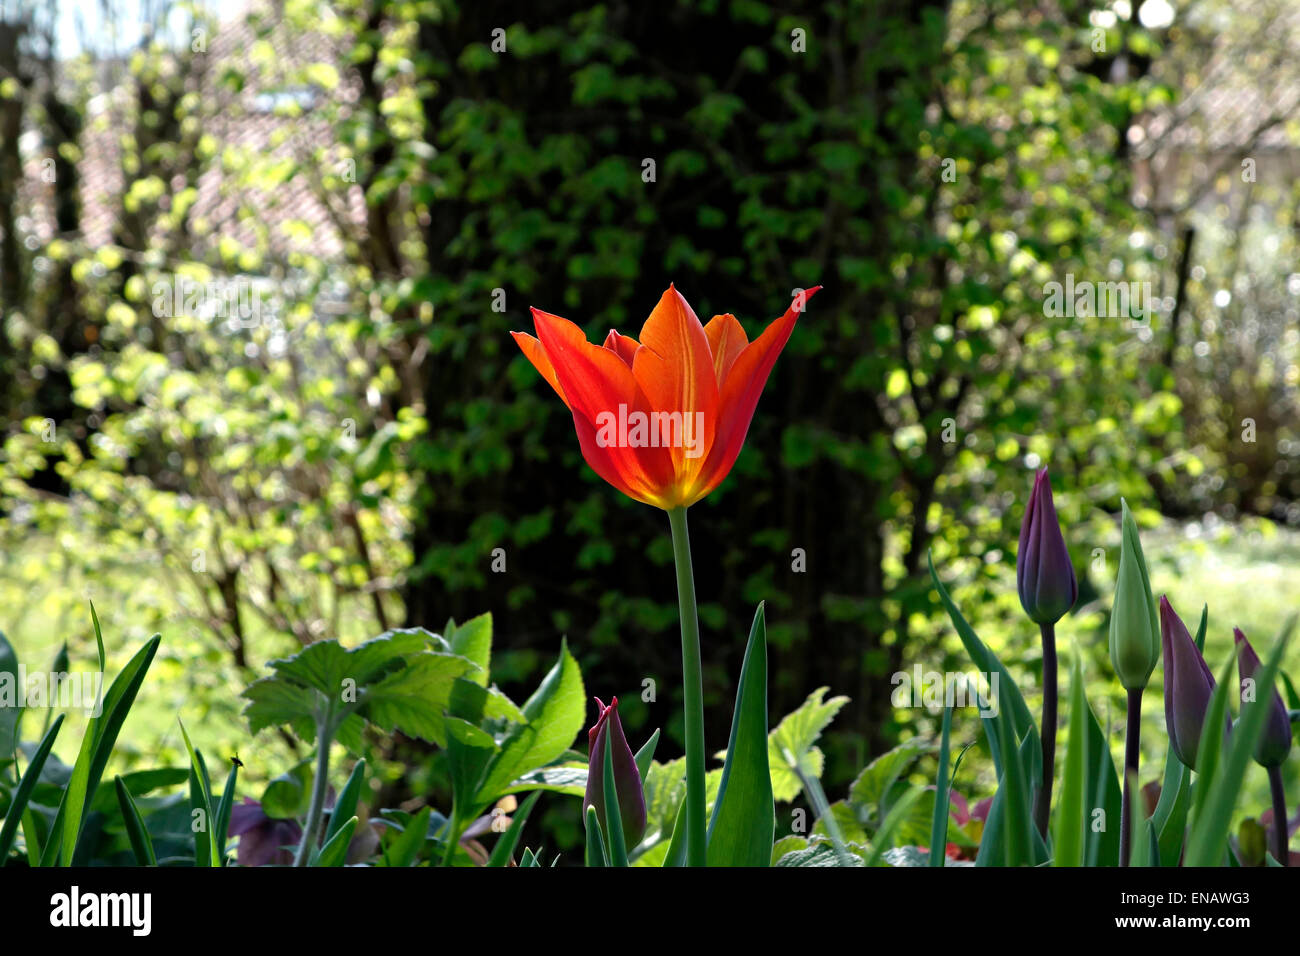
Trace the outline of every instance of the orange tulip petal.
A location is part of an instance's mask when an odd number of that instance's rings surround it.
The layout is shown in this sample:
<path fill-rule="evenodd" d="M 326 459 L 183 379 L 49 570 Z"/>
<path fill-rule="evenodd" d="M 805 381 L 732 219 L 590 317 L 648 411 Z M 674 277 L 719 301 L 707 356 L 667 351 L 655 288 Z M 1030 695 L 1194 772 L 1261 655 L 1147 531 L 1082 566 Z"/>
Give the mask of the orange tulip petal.
<path fill-rule="evenodd" d="M 702 483 L 692 490 L 687 503 L 698 501 L 718 486 L 730 471 L 743 446 L 756 405 L 777 358 L 789 339 L 799 314 L 808 301 L 821 287 L 807 290 L 795 300 L 783 316 L 770 324 L 758 338 L 748 345 L 734 361 L 722 389 L 719 419 L 714 443 L 701 474 Z"/>
<path fill-rule="evenodd" d="M 734 315 L 729 313 L 715 316 L 705 325 L 705 334 L 710 346 L 717 382 L 720 390 L 728 372 L 739 355 L 749 343 L 746 333 Z"/>
<path fill-rule="evenodd" d="M 680 430 L 669 451 L 679 488 L 685 488 L 695 481 L 712 445 L 718 412 L 719 394 L 709 343 L 702 326 L 690 306 L 675 288 L 670 285 L 644 325 L 639 338 L 641 345 L 633 358 L 632 373 L 654 412 L 681 415 Z"/>
<path fill-rule="evenodd" d="M 529 360 L 551 386 L 567 406 L 568 402 L 560 385 L 554 368 L 541 343 L 534 337 L 528 333 L 511 331 L 511 335 Z"/>
<path fill-rule="evenodd" d="M 636 339 L 620 334 L 615 330 L 611 329 L 604 343 L 604 347 L 613 351 L 631 368 L 634 355 L 639 345 Z"/>
<path fill-rule="evenodd" d="M 656 503 L 660 489 L 673 483 L 674 470 L 667 449 L 650 447 L 632 447 L 599 441 L 602 422 L 638 411 L 648 412 L 647 400 L 638 387 L 631 369 L 614 351 L 588 342 L 580 327 L 566 319 L 533 308 L 533 315 L 540 341 L 551 362 L 572 411 L 584 457 L 596 473 L 629 496 L 650 503 Z"/>

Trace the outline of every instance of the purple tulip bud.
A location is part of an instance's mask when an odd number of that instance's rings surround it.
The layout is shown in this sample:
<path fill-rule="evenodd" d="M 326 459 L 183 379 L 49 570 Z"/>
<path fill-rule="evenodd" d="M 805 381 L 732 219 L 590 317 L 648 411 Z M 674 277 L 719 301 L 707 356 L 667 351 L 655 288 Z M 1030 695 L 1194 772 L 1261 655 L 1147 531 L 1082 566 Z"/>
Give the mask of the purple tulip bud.
<path fill-rule="evenodd" d="M 626 739 L 617 711 L 618 701 L 615 697 L 607 708 L 597 697 L 598 720 L 589 732 L 590 749 L 586 792 L 582 808 L 584 816 L 588 807 L 595 807 L 602 832 L 608 835 L 603 773 L 606 744 L 612 745 L 612 762 L 613 778 L 626 848 L 631 849 L 641 841 L 646 828 L 647 818 L 642 781 L 632 752 Z"/>
<path fill-rule="evenodd" d="M 1046 467 L 1037 473 L 1021 527 L 1017 560 L 1017 582 L 1021 603 L 1030 618 L 1038 624 L 1055 624 L 1073 607 L 1078 595 L 1077 581 L 1063 538 L 1054 506 L 1048 472 Z"/>
<path fill-rule="evenodd" d="M 1279 693 L 1274 689 L 1263 732 L 1256 749 L 1255 758 L 1260 765 L 1271 768 L 1280 766 L 1285 760 L 1291 748 L 1292 736 L 1288 712 Z M 1243 708 L 1249 701 L 1256 699 L 1255 677 L 1261 665 L 1260 660 L 1242 631 L 1234 627 Z"/>
<path fill-rule="evenodd" d="M 1216 685 L 1212 673 L 1184 624 L 1175 612 L 1167 598 L 1162 596 L 1159 603 L 1161 633 L 1164 663 L 1164 702 L 1168 736 L 1175 755 L 1187 767 L 1194 770 L 1205 719 Z M 1225 717 L 1225 736 L 1229 730 Z"/>

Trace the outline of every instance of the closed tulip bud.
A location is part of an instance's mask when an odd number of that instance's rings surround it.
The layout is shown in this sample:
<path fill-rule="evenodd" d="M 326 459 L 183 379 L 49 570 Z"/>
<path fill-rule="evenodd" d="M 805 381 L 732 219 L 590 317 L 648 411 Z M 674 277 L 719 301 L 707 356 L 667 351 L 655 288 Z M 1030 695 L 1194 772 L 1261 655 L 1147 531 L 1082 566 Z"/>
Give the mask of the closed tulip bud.
<path fill-rule="evenodd" d="M 596 725 L 589 730 L 589 763 L 586 792 L 582 808 L 584 816 L 588 807 L 594 807 L 603 833 L 608 834 L 603 773 L 606 746 L 612 746 L 612 766 L 617 805 L 620 813 L 625 844 L 630 850 L 640 842 L 646 829 L 647 817 L 642 782 L 635 758 L 626 739 L 617 711 L 618 701 L 615 696 L 608 708 L 597 698 L 598 716 Z"/>
<path fill-rule="evenodd" d="M 1212 673 L 1184 624 L 1175 612 L 1167 598 L 1160 598 L 1160 624 L 1164 661 L 1164 695 L 1167 729 L 1171 747 L 1180 761 L 1190 769 L 1196 769 L 1196 759 L 1206 714 L 1216 686 Z M 1225 735 L 1229 727 L 1225 718 Z"/>
<path fill-rule="evenodd" d="M 1126 502 L 1122 501 L 1122 543 L 1109 634 L 1109 650 L 1113 666 L 1122 685 L 1129 690 L 1141 690 L 1145 688 L 1160 655 L 1160 631 L 1155 603 L 1149 583 L 1149 578 L 1135 520 Z"/>
<path fill-rule="evenodd" d="M 1292 736 L 1288 712 L 1279 693 L 1274 688 L 1263 732 L 1256 749 L 1255 758 L 1260 765 L 1269 768 L 1280 767 L 1287 757 L 1291 748 Z M 1238 664 L 1243 708 L 1247 702 L 1255 700 L 1255 677 L 1261 665 L 1260 660 L 1242 631 L 1234 627 L 1234 637 L 1238 654 Z"/>
<path fill-rule="evenodd" d="M 1078 595 L 1077 582 L 1055 510 L 1048 472 L 1045 468 L 1037 473 L 1022 523 L 1017 558 L 1017 579 L 1020 601 L 1030 619 L 1039 624 L 1055 624 L 1073 607 Z"/>

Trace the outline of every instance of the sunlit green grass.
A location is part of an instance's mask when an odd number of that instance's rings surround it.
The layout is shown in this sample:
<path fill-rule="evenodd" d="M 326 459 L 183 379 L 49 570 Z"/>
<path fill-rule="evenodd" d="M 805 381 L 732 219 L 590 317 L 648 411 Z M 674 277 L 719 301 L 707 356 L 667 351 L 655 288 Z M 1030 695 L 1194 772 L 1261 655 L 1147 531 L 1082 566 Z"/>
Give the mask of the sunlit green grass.
<path fill-rule="evenodd" d="M 28 672 L 48 671 L 63 642 L 67 642 L 72 672 L 93 670 L 97 655 L 88 602 L 93 601 L 101 621 L 107 658 L 106 685 L 151 635 L 162 634 L 160 649 L 117 743 L 114 771 L 186 763 L 187 756 L 177 721 L 183 720 L 193 740 L 215 767 L 237 752 L 248 769 L 246 776 L 251 782 L 283 772 L 288 757 L 278 739 L 266 733 L 258 741 L 268 752 L 259 755 L 241 713 L 244 702 L 239 694 L 252 678 L 241 674 L 212 632 L 203 626 L 197 597 L 182 579 L 167 572 L 156 558 L 140 555 L 123 558 L 70 532 L 60 535 L 33 533 L 22 536 L 21 547 L 0 548 L 0 625 Z M 256 615 L 248 614 L 245 622 L 254 666 L 260 671 L 268 660 L 293 653 L 299 645 L 291 635 L 270 632 Z M 72 763 L 88 718 L 79 708 L 71 710 L 54 751 L 57 758 Z M 341 616 L 353 628 L 344 641 L 360 640 L 377 633 L 365 601 L 353 613 Z M 44 717 L 30 714 L 24 718 L 24 739 L 38 739 Z"/>

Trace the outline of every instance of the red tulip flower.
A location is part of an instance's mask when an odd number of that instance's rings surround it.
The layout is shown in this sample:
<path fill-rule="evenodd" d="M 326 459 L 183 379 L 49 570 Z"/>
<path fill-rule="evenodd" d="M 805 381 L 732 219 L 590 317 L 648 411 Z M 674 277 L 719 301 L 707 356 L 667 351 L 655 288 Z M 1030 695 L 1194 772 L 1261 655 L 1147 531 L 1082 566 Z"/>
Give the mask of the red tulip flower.
<path fill-rule="evenodd" d="M 755 407 L 774 363 L 787 342 L 804 303 L 820 286 L 801 293 L 784 314 L 751 343 L 734 314 L 717 315 L 703 326 L 683 296 L 670 285 L 644 325 L 638 340 L 611 330 L 602 347 L 588 342 L 581 328 L 572 321 L 532 308 L 537 338 L 522 332 L 511 332 L 521 349 L 570 409 L 584 458 L 599 476 L 631 498 L 667 510 L 689 507 L 715 489 L 730 471 L 744 443 Z"/>

